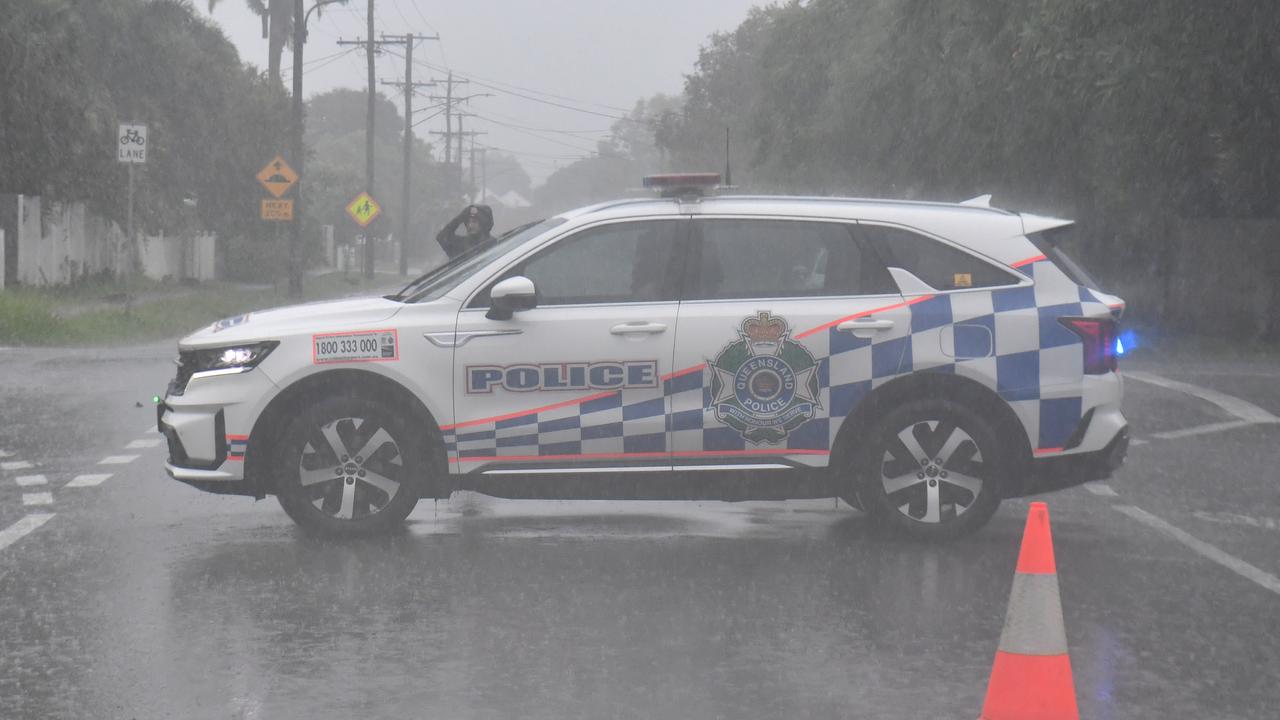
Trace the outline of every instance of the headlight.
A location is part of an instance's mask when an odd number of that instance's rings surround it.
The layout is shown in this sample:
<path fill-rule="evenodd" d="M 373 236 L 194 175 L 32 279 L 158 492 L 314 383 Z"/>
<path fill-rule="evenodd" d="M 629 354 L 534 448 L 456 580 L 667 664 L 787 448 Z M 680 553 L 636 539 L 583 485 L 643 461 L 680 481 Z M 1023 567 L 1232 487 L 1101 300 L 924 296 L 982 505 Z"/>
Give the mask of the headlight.
<path fill-rule="evenodd" d="M 247 371 L 255 367 L 278 346 L 277 340 L 264 342 L 206 349 L 196 351 L 193 372 L 203 374 L 228 374 Z"/>

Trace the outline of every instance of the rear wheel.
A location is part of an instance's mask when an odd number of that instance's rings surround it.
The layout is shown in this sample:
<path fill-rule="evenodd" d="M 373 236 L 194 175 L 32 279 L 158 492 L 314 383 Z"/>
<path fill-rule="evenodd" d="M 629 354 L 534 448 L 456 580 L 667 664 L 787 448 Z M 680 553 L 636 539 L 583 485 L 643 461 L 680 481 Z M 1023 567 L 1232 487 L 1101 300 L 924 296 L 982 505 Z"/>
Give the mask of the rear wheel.
<path fill-rule="evenodd" d="M 877 422 L 858 455 L 856 471 L 860 497 L 875 518 L 910 536 L 921 539 L 938 540 L 960 537 L 984 526 L 1000 504 L 999 488 L 1009 463 L 990 424 L 970 408 L 945 400 L 921 400 L 903 404 Z"/>
<path fill-rule="evenodd" d="M 276 488 L 279 502 L 292 519 L 306 529 L 334 535 L 363 535 L 385 532 L 400 524 L 416 505 L 419 495 L 418 484 L 429 470 L 427 456 L 409 424 L 394 409 L 363 398 L 346 396 L 321 401 L 299 413 L 287 426 L 276 448 Z"/>

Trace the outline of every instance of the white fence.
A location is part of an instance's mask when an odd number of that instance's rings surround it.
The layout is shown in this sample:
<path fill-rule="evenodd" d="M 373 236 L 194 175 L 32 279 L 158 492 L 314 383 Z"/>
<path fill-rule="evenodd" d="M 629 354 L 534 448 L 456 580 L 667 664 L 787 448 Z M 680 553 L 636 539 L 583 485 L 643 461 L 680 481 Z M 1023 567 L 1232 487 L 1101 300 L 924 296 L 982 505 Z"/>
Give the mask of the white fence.
<path fill-rule="evenodd" d="M 211 280 L 215 278 L 216 235 L 205 233 L 186 236 L 147 235 L 140 233 L 132 244 L 118 225 L 87 210 L 83 203 L 50 202 L 44 208 L 40 197 L 19 195 L 16 226 L 17 260 L 16 279 L 22 285 L 41 286 L 69 284 L 88 276 L 106 273 L 121 277 L 140 272 L 147 277 L 159 280 Z M 0 264 L 0 287 L 3 287 L 3 266 Z"/>

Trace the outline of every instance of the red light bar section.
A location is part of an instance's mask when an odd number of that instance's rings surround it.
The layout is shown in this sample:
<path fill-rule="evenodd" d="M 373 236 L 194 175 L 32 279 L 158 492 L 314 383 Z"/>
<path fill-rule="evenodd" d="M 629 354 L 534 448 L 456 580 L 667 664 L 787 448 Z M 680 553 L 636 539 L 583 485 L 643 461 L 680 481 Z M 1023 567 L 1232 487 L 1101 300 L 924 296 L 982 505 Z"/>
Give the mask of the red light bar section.
<path fill-rule="evenodd" d="M 651 175 L 643 177 L 643 187 L 653 189 L 688 188 L 702 188 L 718 186 L 721 182 L 720 173 L 708 172 L 706 173 L 684 173 Z"/>

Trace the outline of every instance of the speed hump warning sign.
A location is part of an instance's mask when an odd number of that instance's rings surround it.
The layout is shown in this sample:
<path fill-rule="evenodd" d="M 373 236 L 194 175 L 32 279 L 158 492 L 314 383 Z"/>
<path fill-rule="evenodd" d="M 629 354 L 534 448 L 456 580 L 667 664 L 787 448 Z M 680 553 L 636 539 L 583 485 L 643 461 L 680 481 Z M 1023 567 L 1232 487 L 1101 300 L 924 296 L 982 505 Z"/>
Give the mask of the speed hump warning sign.
<path fill-rule="evenodd" d="M 346 206 L 346 211 L 353 220 L 362 227 L 367 227 L 380 213 L 381 209 L 379 204 L 366 192 L 362 192 Z"/>
<path fill-rule="evenodd" d="M 281 156 L 277 156 L 260 170 L 256 177 L 262 186 L 276 198 L 282 197 L 298 181 L 299 177 L 296 173 Z"/>

